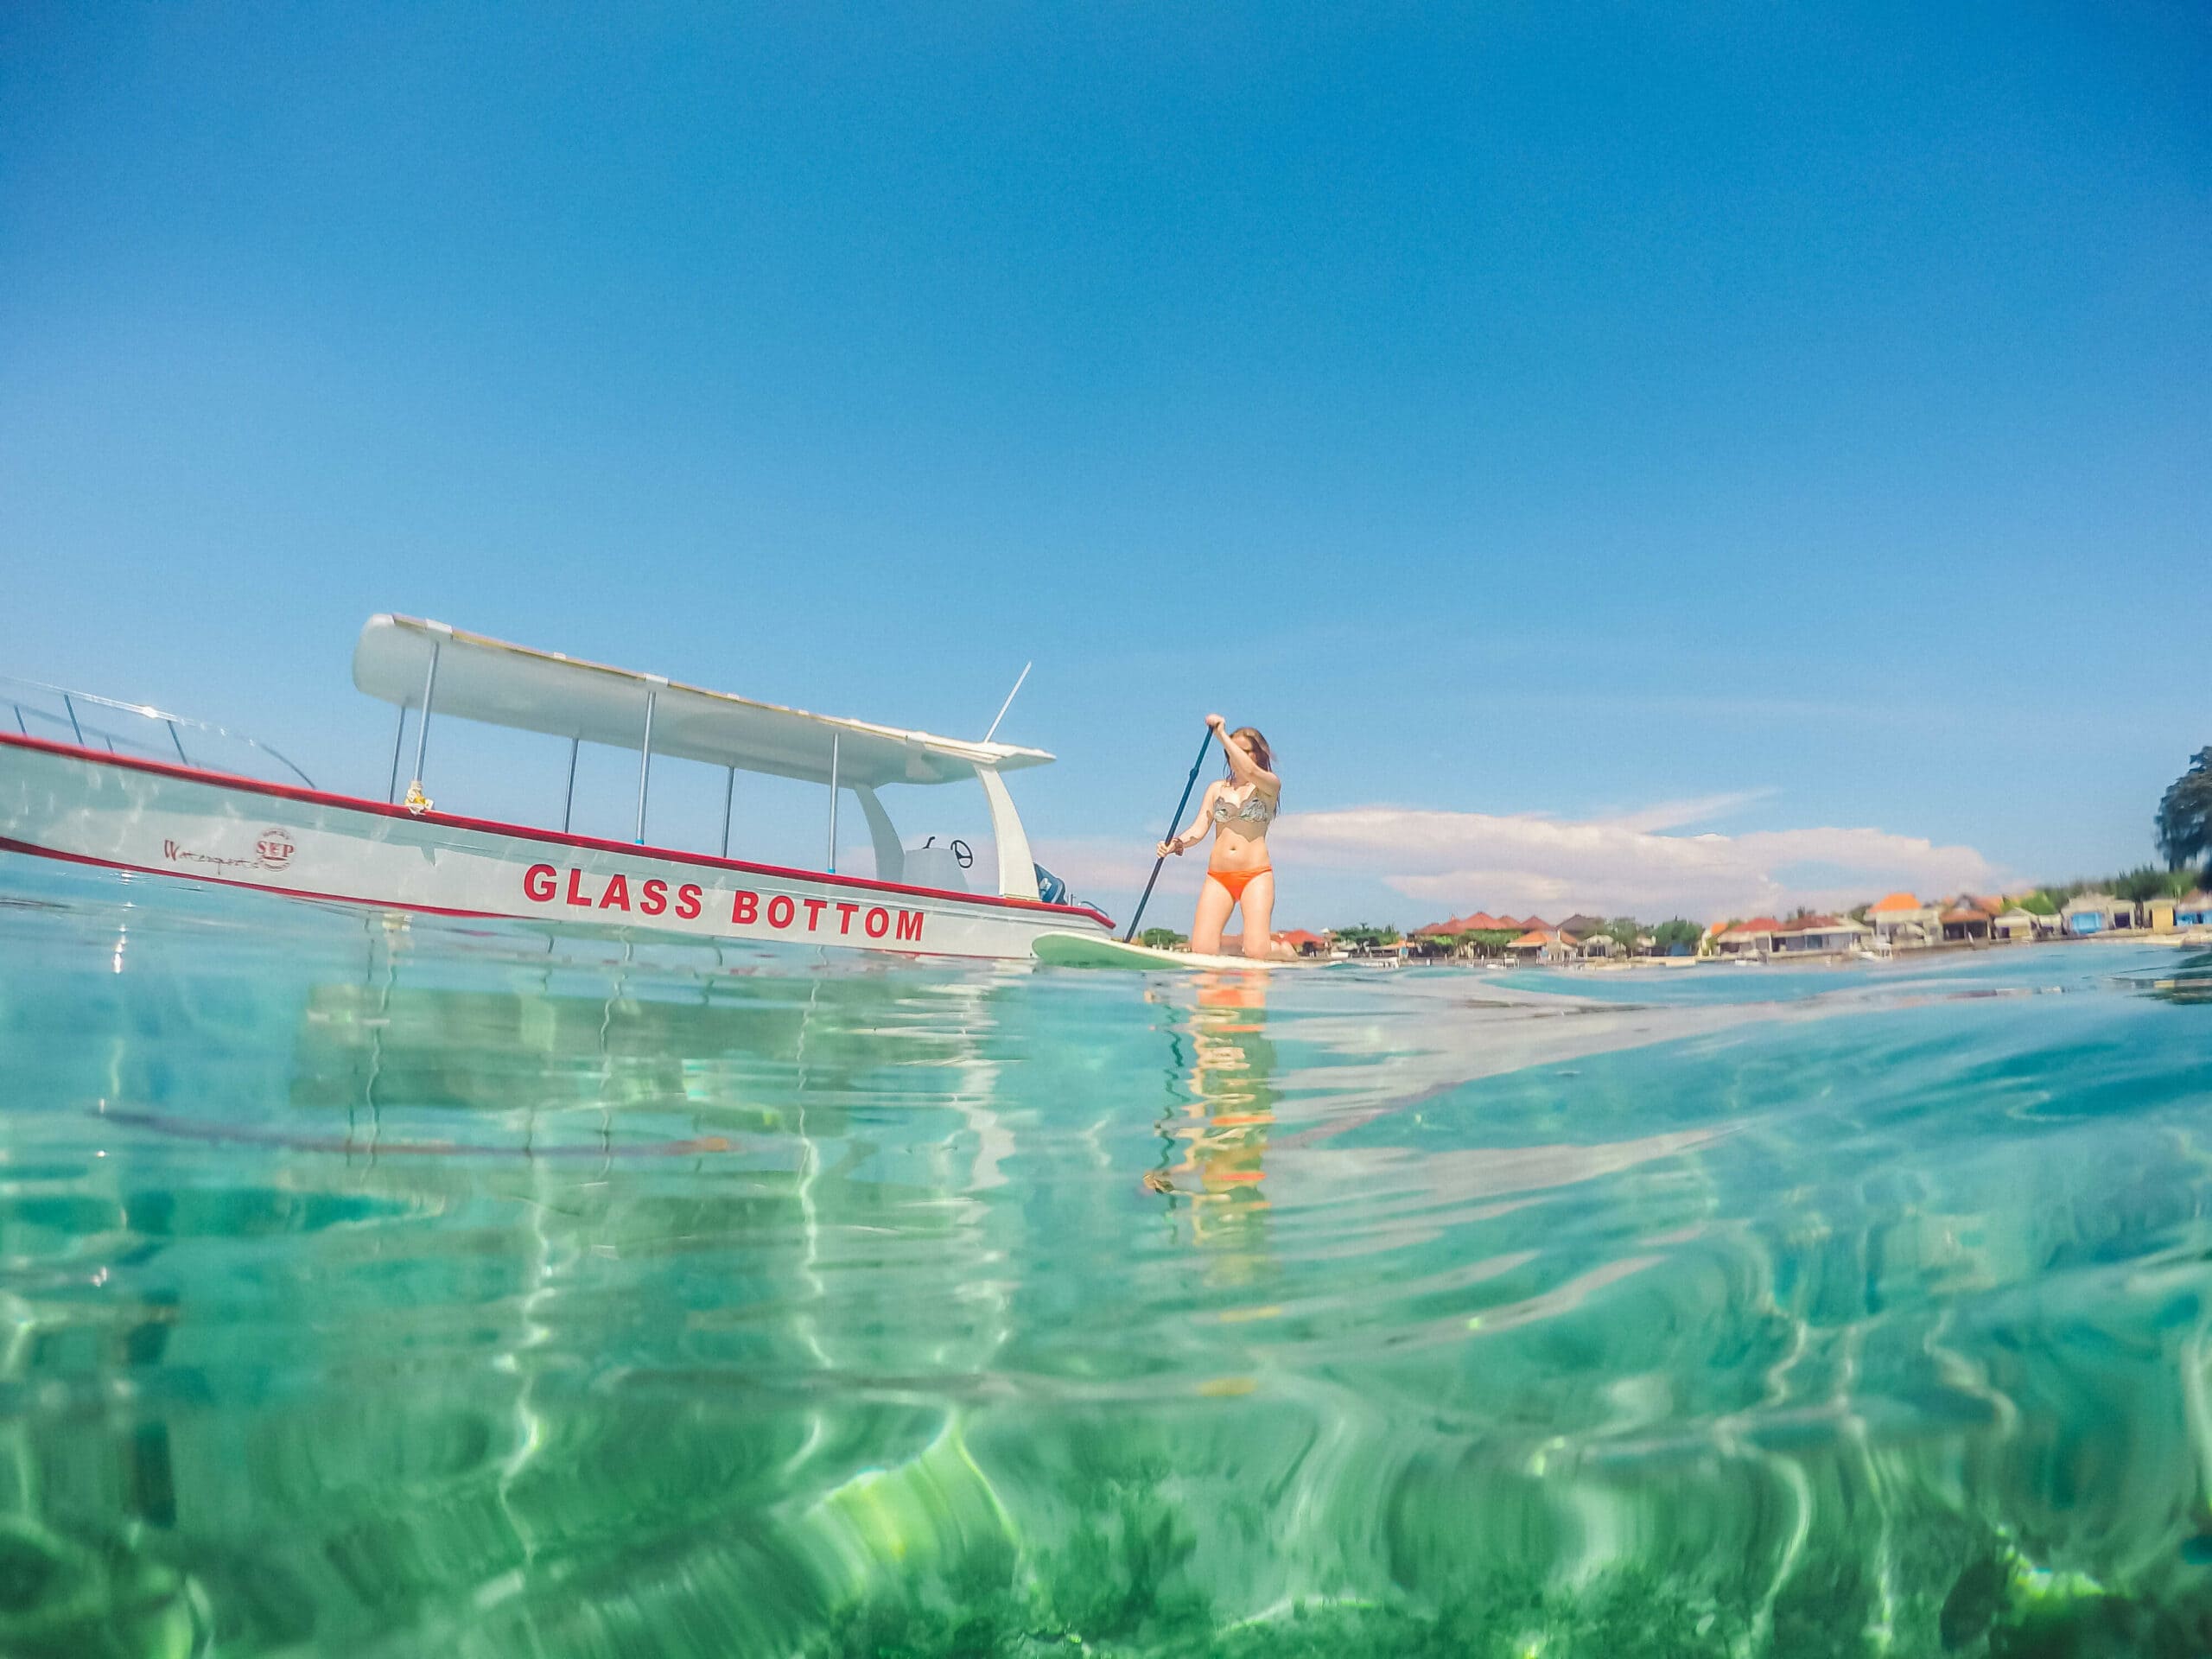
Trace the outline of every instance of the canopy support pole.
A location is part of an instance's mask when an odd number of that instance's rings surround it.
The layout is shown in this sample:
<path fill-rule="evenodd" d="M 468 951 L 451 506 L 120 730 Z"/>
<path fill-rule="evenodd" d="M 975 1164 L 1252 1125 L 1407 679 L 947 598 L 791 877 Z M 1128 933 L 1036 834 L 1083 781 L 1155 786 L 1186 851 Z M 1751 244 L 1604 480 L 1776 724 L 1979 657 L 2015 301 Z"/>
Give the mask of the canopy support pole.
<path fill-rule="evenodd" d="M 85 747 L 83 733 L 71 696 L 66 691 L 62 695 L 62 700 L 70 721 L 74 740 L 78 747 Z"/>
<path fill-rule="evenodd" d="M 722 823 L 721 843 L 721 855 L 726 859 L 729 856 L 729 845 L 734 804 L 735 766 L 727 768 L 727 776 L 724 814 Z"/>
<path fill-rule="evenodd" d="M 897 832 L 874 788 L 857 785 L 854 791 L 868 825 L 875 859 L 874 876 L 878 880 L 898 881 L 904 880 L 903 848 Z"/>
<path fill-rule="evenodd" d="M 652 729 L 658 689 L 648 689 L 645 725 L 641 750 L 641 762 L 634 842 L 642 845 L 645 842 Z"/>
<path fill-rule="evenodd" d="M 563 834 L 569 833 L 572 819 L 574 791 L 581 743 L 580 736 L 572 737 L 571 753 L 568 773 L 562 830 Z"/>
<path fill-rule="evenodd" d="M 396 804 L 398 798 L 397 779 L 404 747 L 406 703 L 403 701 L 398 707 L 387 794 L 388 802 Z"/>
<path fill-rule="evenodd" d="M 1028 841 L 1004 783 L 995 769 L 979 767 L 976 775 L 987 797 L 997 852 L 999 894 L 1005 897 L 1037 899 L 1039 891 Z"/>
<path fill-rule="evenodd" d="M 417 745 L 413 773 L 413 783 L 419 787 L 423 776 L 428 728 L 432 709 L 442 641 L 434 636 L 432 642 L 432 652 L 427 672 L 418 725 Z"/>
<path fill-rule="evenodd" d="M 833 731 L 829 781 L 830 794 L 827 836 L 828 843 L 825 869 L 828 874 L 835 874 L 836 865 L 836 843 L 840 756 L 840 734 Z"/>

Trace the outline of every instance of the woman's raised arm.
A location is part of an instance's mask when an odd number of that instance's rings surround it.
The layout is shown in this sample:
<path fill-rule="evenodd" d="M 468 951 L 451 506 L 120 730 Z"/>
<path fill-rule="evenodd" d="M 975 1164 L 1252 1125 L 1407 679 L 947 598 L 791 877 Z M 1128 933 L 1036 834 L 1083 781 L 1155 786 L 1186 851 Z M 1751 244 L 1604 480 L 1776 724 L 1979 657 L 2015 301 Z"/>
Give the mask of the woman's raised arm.
<path fill-rule="evenodd" d="M 1230 769 L 1236 781 L 1275 793 L 1280 793 L 1280 779 L 1275 773 L 1260 766 L 1230 738 L 1224 718 L 1217 714 L 1209 714 L 1206 721 L 1226 754 Z"/>

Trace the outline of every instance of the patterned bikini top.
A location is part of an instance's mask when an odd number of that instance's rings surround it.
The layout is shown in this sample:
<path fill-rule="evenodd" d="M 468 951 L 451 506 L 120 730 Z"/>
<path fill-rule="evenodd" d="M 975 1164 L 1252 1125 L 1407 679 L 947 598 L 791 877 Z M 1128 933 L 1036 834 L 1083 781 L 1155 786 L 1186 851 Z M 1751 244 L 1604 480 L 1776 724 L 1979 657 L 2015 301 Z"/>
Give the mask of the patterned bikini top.
<path fill-rule="evenodd" d="M 1264 825 L 1271 822 L 1277 815 L 1279 809 L 1255 793 L 1240 803 L 1230 801 L 1225 795 L 1217 797 L 1211 810 L 1212 821 L 1217 825 L 1225 825 L 1234 821 L 1241 820 Z"/>

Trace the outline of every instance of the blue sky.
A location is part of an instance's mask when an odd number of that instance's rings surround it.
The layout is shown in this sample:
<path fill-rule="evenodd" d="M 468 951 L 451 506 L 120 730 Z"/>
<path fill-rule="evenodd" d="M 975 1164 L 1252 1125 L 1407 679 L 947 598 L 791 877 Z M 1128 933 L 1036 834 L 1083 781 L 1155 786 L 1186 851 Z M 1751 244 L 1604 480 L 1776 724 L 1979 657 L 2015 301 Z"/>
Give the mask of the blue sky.
<path fill-rule="evenodd" d="M 1660 912 L 2101 870 L 2146 859 L 2156 797 L 2211 733 L 2212 24 L 2196 6 L 881 7 L 878 8 L 10 6 L 0 26 L 0 671 L 111 690 L 267 733 L 333 786 L 380 791 L 390 727 L 346 673 L 361 620 L 386 608 L 827 711 L 978 734 L 1025 660 L 1039 664 L 1004 732 L 1063 756 L 1020 791 L 1038 841 L 1109 905 L 1138 884 L 1207 708 L 1268 729 L 1289 780 L 1281 914 L 1305 923 L 1569 903 Z M 537 813 L 550 765 L 455 735 L 429 779 L 454 805 Z M 668 839 L 690 838 L 702 780 L 670 780 Z"/>

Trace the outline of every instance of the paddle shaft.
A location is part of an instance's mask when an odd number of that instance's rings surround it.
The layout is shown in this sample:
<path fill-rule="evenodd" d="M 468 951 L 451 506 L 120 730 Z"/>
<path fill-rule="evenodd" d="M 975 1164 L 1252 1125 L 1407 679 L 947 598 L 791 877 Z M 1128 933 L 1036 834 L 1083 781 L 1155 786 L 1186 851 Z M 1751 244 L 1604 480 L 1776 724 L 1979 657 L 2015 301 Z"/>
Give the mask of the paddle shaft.
<path fill-rule="evenodd" d="M 1199 772 L 1212 746 L 1214 730 L 1209 726 L 1167 830 L 1166 839 L 1171 839 L 1177 834 L 1183 812 L 1186 807 Z M 1123 940 L 1126 944 L 1134 939 L 1138 925 L 1165 861 L 1166 855 L 1161 855 L 1156 861 Z"/>

